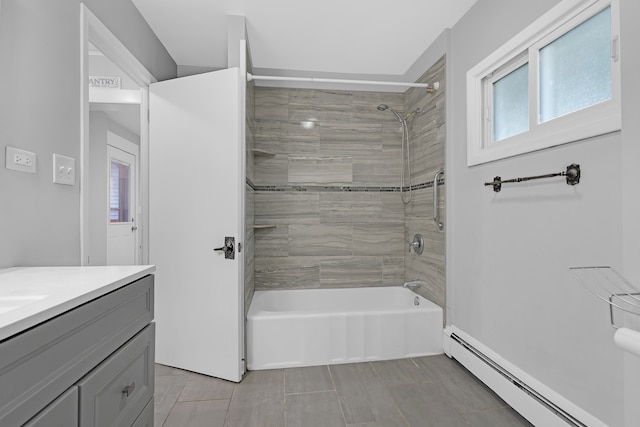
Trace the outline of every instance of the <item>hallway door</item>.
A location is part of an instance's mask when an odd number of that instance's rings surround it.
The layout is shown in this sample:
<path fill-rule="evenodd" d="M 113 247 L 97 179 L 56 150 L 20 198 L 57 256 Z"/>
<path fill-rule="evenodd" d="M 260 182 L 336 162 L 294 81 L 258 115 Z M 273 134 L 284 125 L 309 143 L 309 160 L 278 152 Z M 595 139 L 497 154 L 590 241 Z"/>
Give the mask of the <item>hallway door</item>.
<path fill-rule="evenodd" d="M 244 252 L 240 250 L 244 227 L 244 150 L 242 108 L 240 71 L 233 68 L 151 84 L 149 101 L 150 119 L 149 167 L 150 263 L 156 265 L 155 317 L 157 324 L 156 359 L 159 363 L 237 382 L 241 380 L 244 370 L 244 301 L 243 260 Z M 233 248 L 227 251 L 213 250 L 228 245 L 230 238 L 234 238 Z"/>
<path fill-rule="evenodd" d="M 107 248 L 106 265 L 138 265 L 138 250 L 137 233 L 138 227 L 136 222 L 137 212 L 137 148 L 125 150 L 125 142 L 131 146 L 135 145 L 112 133 L 108 132 L 107 159 L 108 204 L 109 210 L 107 228 Z"/>

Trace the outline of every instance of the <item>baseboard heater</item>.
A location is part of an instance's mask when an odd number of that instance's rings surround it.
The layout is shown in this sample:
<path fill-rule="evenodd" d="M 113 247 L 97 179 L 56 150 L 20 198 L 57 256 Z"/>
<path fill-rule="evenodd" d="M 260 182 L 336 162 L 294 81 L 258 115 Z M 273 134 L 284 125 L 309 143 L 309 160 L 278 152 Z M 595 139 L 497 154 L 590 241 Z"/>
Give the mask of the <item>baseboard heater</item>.
<path fill-rule="evenodd" d="M 574 426 L 579 427 L 607 426 L 601 421 L 524 373 L 519 373 L 516 367 L 511 366 L 498 355 L 493 353 L 488 349 L 483 349 L 481 344 L 454 327 L 446 327 L 445 332 L 445 352 L 449 356 L 454 358 L 495 392 L 512 407 L 535 426 L 556 427 Z"/>

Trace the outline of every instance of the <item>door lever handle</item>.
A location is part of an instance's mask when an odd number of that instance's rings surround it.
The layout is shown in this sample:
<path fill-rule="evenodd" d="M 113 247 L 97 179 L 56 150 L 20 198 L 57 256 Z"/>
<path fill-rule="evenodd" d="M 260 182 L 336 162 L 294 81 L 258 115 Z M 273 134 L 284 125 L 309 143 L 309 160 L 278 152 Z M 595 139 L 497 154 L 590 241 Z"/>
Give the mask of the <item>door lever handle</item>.
<path fill-rule="evenodd" d="M 218 248 L 214 248 L 214 251 L 224 251 L 225 255 L 225 259 L 235 259 L 235 238 L 233 237 L 225 237 L 225 246 L 223 246 Z"/>

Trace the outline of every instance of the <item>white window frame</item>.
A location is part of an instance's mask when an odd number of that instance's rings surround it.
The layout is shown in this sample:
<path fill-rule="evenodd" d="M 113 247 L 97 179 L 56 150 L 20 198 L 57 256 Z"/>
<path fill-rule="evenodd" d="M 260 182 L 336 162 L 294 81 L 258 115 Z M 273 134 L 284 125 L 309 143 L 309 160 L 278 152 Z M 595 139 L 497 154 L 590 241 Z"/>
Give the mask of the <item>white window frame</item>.
<path fill-rule="evenodd" d="M 472 166 L 621 130 L 619 27 L 619 0 L 564 0 L 508 42 L 467 72 L 467 165 Z M 610 99 L 539 124 L 538 54 L 539 50 L 609 6 L 611 7 L 612 66 L 612 95 Z M 494 142 L 491 118 L 493 108 L 491 82 L 497 80 L 497 75 L 505 75 L 527 62 L 529 63 L 529 130 L 520 134 Z M 528 58 L 523 61 L 517 59 L 522 56 Z"/>

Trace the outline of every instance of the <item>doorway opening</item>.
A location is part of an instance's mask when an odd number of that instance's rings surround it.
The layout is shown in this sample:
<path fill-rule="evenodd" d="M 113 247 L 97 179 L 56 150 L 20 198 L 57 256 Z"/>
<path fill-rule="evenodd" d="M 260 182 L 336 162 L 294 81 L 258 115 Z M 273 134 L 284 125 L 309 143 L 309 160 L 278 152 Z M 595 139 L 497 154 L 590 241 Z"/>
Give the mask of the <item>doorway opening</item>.
<path fill-rule="evenodd" d="M 117 265 L 146 264 L 148 260 L 148 101 L 148 86 L 156 80 L 114 35 L 85 6 L 81 4 L 82 64 L 82 93 L 81 192 L 81 265 Z M 112 170 L 112 160 L 121 166 L 115 166 L 119 174 L 115 186 Z M 118 216 L 118 221 L 112 221 L 112 213 L 115 208 L 120 216 L 126 211 L 126 218 Z M 120 192 L 115 197 L 112 193 L 114 189 Z"/>

